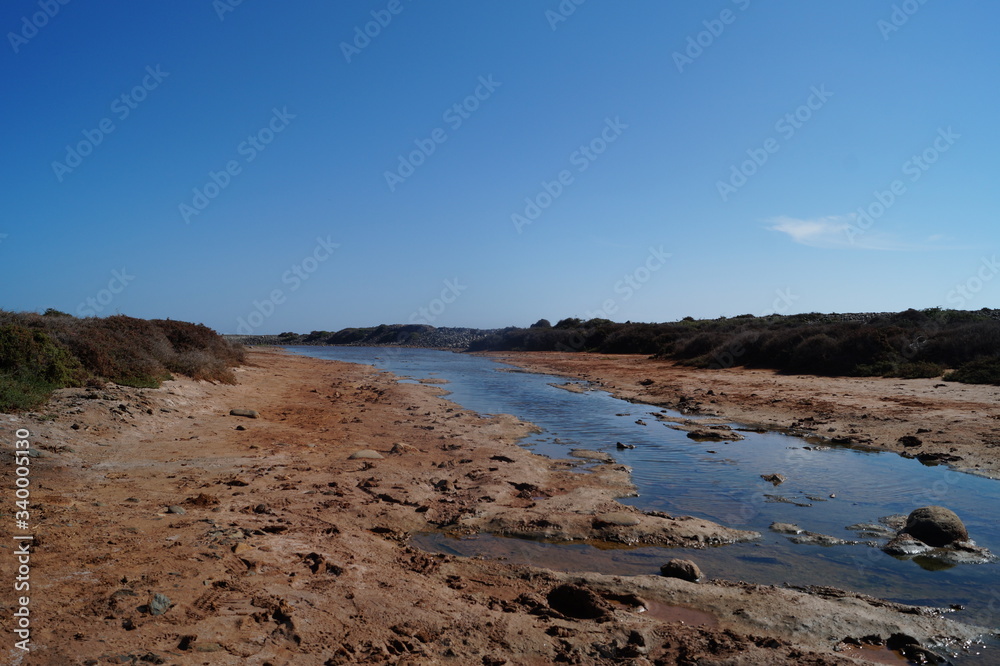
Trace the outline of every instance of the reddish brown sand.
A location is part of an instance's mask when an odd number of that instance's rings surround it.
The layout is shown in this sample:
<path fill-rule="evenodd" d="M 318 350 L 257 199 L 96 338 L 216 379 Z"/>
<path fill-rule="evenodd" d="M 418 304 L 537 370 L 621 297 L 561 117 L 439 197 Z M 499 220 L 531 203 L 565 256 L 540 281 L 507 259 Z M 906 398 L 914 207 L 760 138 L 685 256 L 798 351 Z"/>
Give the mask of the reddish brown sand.
<path fill-rule="evenodd" d="M 731 421 L 780 429 L 912 455 L 935 455 L 961 469 L 1000 479 L 1000 387 L 962 384 L 935 379 L 835 378 L 779 374 L 773 371 L 736 368 L 715 370 L 690 368 L 638 355 L 544 353 L 492 354 L 496 358 L 535 371 L 559 374 L 588 381 L 624 399 L 676 409 L 690 414 L 717 415 Z M 909 447 L 899 439 L 914 436 L 920 443 L 908 439 Z"/>
<path fill-rule="evenodd" d="M 368 368 L 256 350 L 233 387 L 179 379 L 159 389 L 66 389 L 36 415 L 0 416 L 4 424 L 3 487 L 13 488 L 12 439 L 16 428 L 29 428 L 33 446 L 44 454 L 31 462 L 31 652 L 14 648 L 11 584 L 17 566 L 9 538 L 0 550 L 2 663 L 69 665 L 117 663 L 296 665 L 347 664 L 847 664 L 868 654 L 884 660 L 885 652 L 844 648 L 844 639 L 903 632 L 927 644 L 936 636 L 966 641 L 979 631 L 930 613 L 833 590 L 797 591 L 721 581 L 689 582 L 655 576 L 573 575 L 476 558 L 429 555 L 406 544 L 411 534 L 436 529 L 652 543 L 698 545 L 752 537 L 705 521 L 640 513 L 613 500 L 631 490 L 626 471 L 609 464 L 586 476 L 568 471 L 575 462 L 544 459 L 517 447 L 516 440 L 532 428 L 512 417 L 481 418 L 442 399 L 438 387 L 398 384 L 393 376 Z M 170 598 L 163 614 L 149 613 L 155 594 Z M 261 418 L 230 416 L 231 408 L 255 409 Z M 350 458 L 360 450 L 376 450 L 382 458 Z M 578 370 L 602 377 L 613 365 Z M 625 369 L 615 383 L 635 380 Z M 717 392 L 737 389 L 712 382 Z"/>

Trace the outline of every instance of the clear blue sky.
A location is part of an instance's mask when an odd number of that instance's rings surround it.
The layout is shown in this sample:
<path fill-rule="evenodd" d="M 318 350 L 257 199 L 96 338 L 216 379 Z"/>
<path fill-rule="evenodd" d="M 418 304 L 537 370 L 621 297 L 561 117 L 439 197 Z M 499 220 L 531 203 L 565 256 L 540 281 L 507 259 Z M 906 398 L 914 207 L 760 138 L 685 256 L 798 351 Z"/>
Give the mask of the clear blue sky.
<path fill-rule="evenodd" d="M 474 2 L 411 0 L 364 2 L 190 0 L 162 3 L 8 0 L 0 10 L 4 107 L 0 240 L 0 308 L 184 319 L 220 330 L 269 333 L 419 321 L 445 326 L 504 326 L 574 316 L 650 322 L 762 312 L 871 311 L 940 306 L 973 309 L 998 306 L 997 251 L 1000 93 L 998 87 L 1000 5 L 986 0 L 847 0 L 835 3 L 748 0 L 699 2 Z"/>

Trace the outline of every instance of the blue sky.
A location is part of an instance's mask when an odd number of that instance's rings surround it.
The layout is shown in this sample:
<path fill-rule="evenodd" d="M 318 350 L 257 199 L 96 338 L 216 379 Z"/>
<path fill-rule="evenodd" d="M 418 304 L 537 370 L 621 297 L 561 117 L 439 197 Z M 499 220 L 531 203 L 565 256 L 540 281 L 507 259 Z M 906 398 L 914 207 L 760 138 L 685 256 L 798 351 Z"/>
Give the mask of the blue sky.
<path fill-rule="evenodd" d="M 273 333 L 394 323 L 495 327 L 574 316 L 638 321 L 813 311 L 876 311 L 939 306 L 972 309 L 997 306 L 997 246 L 1000 42 L 994 38 L 1000 7 L 986 0 L 812 3 L 751 0 L 698 2 L 476 2 L 403 0 L 362 2 L 192 0 L 158 3 L 9 0 L 0 10 L 2 77 L 5 82 L 0 237 L 0 308 L 179 319 L 204 323 L 223 332 Z"/>

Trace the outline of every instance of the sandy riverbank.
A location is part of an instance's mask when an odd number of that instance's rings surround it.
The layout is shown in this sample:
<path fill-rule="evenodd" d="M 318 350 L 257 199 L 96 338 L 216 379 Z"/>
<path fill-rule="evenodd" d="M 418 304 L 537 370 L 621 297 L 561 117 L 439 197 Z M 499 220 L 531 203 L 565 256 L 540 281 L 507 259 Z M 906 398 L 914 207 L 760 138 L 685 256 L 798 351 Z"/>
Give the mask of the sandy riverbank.
<path fill-rule="evenodd" d="M 397 383 L 393 376 L 369 368 L 257 350 L 233 387 L 179 379 L 159 389 L 67 389 L 36 415 L 0 416 L 8 440 L 17 428 L 28 428 L 40 457 L 32 458 L 32 652 L 13 649 L 11 614 L 0 615 L 4 663 L 41 664 L 155 663 L 182 664 L 618 664 L 848 664 L 854 657 L 893 658 L 887 651 L 833 651 L 843 640 L 902 632 L 926 644 L 940 637 L 967 641 L 979 632 L 936 614 L 825 589 L 812 593 L 720 581 L 697 583 L 652 576 L 572 575 L 474 558 L 429 555 L 406 545 L 409 535 L 437 528 L 466 534 L 486 529 L 500 534 L 669 545 L 706 545 L 754 537 L 706 521 L 640 513 L 613 500 L 632 491 L 626 469 L 601 464 L 592 475 L 569 471 L 580 463 L 533 456 L 515 443 L 533 427 L 512 417 L 482 418 L 442 399 L 439 387 Z M 610 385 L 635 380 L 627 366 L 614 376 L 611 366 L 573 366 L 553 357 L 544 362 Z M 17 567 L 9 545 L 0 554 L 0 577 L 11 582 Z M 11 447 L 4 447 L 3 484 L 12 488 Z M 231 408 L 255 409 L 260 418 L 230 416 Z M 679 389 L 705 402 L 692 383 Z M 0 600 L 6 610 L 14 607 L 9 591 Z"/>
<path fill-rule="evenodd" d="M 498 353 L 489 355 L 526 369 L 584 380 L 621 398 L 677 410 L 690 415 L 716 415 L 730 421 L 823 438 L 838 442 L 886 450 L 1000 479 L 1000 387 L 943 382 L 937 379 L 837 378 L 779 374 L 773 371 L 738 368 L 711 370 L 689 368 L 666 361 L 652 361 L 646 356 L 542 352 L 538 353 Z"/>

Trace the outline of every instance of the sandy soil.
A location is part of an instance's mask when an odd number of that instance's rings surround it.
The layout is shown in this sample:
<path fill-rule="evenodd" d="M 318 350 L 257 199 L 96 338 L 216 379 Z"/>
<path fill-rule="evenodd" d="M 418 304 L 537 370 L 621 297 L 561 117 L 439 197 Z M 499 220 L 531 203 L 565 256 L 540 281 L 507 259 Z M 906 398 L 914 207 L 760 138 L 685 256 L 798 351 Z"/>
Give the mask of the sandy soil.
<path fill-rule="evenodd" d="M 571 575 L 484 559 L 427 554 L 408 545 L 409 535 L 434 530 L 697 546 L 754 537 L 705 521 L 638 512 L 613 500 L 633 491 L 625 468 L 599 463 L 591 475 L 571 471 L 586 460 L 552 460 L 536 456 L 515 445 L 533 427 L 510 416 L 484 419 L 442 399 L 439 387 L 397 383 L 393 376 L 369 368 L 257 350 L 233 387 L 182 380 L 149 390 L 114 387 L 64 390 L 39 414 L 0 416 L 4 434 L 2 484 L 13 488 L 12 440 L 16 428 L 28 428 L 39 456 L 31 459 L 31 652 L 14 648 L 11 582 L 18 567 L 8 538 L 0 551 L 2 663 L 66 665 L 120 663 L 295 665 L 330 664 L 849 664 L 865 658 L 900 664 L 897 654 L 858 639 L 904 634 L 923 644 L 968 640 L 982 632 L 927 609 L 906 607 L 828 589 L 800 591 L 721 581 L 692 582 L 655 576 Z M 584 370 L 613 382 L 610 365 Z M 256 409 L 260 418 L 231 416 L 232 408 Z M 5 501 L 4 521 L 14 509 Z"/>
<path fill-rule="evenodd" d="M 893 451 L 931 463 L 943 463 L 992 478 L 1000 478 L 1000 387 L 943 382 L 937 379 L 835 378 L 779 374 L 773 371 L 736 368 L 714 370 L 690 368 L 638 355 L 544 353 L 494 354 L 490 356 L 533 371 L 552 373 L 585 380 L 624 399 L 661 406 L 694 415 L 717 415 L 729 421 L 787 431 L 807 437 L 820 437 L 837 442 Z"/>

